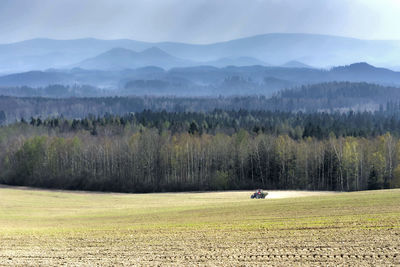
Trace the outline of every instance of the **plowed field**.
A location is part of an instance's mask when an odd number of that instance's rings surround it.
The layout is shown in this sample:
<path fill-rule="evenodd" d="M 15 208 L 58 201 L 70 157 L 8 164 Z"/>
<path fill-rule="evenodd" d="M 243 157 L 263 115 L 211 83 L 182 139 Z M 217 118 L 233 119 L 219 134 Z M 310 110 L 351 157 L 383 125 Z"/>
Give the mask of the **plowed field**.
<path fill-rule="evenodd" d="M 400 190 L 390 190 L 344 193 L 289 191 L 271 191 L 267 198 L 262 200 L 251 200 L 249 192 L 174 193 L 150 194 L 116 194 L 37 190 L 26 188 L 0 188 L 0 265 L 47 266 L 63 265 L 84 266 L 102 265 L 183 266 L 305 266 L 309 265 L 338 266 L 387 266 L 400 265 Z"/>

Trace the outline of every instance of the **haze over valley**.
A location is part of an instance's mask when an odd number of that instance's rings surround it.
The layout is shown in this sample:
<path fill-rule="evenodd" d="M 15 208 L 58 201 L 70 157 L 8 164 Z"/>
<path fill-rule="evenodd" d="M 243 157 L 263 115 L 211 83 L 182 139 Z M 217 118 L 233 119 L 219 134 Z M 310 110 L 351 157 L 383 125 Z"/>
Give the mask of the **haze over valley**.
<path fill-rule="evenodd" d="M 2 95 L 19 96 L 46 96 L 50 97 L 73 96 L 150 95 L 158 96 L 163 95 L 175 96 L 264 95 L 269 97 L 284 89 L 296 88 L 300 86 L 334 81 L 365 82 L 388 86 L 400 86 L 400 75 L 396 70 L 396 62 L 400 62 L 395 56 L 400 54 L 400 41 L 374 41 L 325 35 L 280 33 L 260 35 L 223 42 L 199 45 L 183 43 L 169 42 L 151 43 L 126 39 L 114 40 L 104 40 L 91 38 L 70 40 L 36 39 L 0 45 L 0 91 Z M 25 86 L 35 88 L 49 87 L 53 85 L 62 85 L 68 87 L 82 87 L 94 89 L 79 94 L 50 92 L 44 94 L 34 90 L 24 93 L 19 89 L 11 89 Z"/>

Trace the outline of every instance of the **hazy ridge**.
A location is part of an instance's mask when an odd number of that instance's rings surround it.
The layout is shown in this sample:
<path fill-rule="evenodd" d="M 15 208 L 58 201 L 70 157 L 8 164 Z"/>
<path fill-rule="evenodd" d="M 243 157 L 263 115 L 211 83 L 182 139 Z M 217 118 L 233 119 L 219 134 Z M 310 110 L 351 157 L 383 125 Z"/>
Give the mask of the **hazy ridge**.
<path fill-rule="evenodd" d="M 175 57 L 185 60 L 208 63 L 226 58 L 246 58 L 250 57 L 262 62 L 273 65 L 281 65 L 291 61 L 298 61 L 308 65 L 321 68 L 349 64 L 364 61 L 377 65 L 396 68 L 400 59 L 400 41 L 375 41 L 324 35 L 302 34 L 288 34 L 278 33 L 261 35 L 224 42 L 202 45 L 169 42 L 151 43 L 125 39 L 117 40 L 101 40 L 92 38 L 69 40 L 35 39 L 14 43 L 0 45 L 0 72 L 17 72 L 31 70 L 43 70 L 49 68 L 61 68 L 75 64 L 98 55 L 114 48 L 122 48 L 140 52 L 148 48 L 156 47 Z"/>

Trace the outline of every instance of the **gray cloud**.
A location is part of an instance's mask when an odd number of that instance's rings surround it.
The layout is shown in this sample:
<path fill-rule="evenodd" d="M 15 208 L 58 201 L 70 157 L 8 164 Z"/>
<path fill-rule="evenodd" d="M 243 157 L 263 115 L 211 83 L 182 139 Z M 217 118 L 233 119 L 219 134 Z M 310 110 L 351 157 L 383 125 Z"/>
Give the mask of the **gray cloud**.
<path fill-rule="evenodd" d="M 66 39 L 89 37 L 108 39 L 125 38 L 148 41 L 178 41 L 196 43 L 207 43 L 272 32 L 294 32 L 327 34 L 356 37 L 366 39 L 400 39 L 400 1 L 394 0 L 0 0 L 0 43 L 4 43 L 39 37 Z"/>

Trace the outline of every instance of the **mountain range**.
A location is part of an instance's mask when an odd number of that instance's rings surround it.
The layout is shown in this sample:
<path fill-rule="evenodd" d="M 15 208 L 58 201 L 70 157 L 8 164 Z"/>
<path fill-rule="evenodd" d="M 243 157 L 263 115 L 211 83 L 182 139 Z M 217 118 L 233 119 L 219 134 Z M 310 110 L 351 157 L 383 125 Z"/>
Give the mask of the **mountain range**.
<path fill-rule="evenodd" d="M 155 66 L 168 69 L 173 67 L 194 65 L 194 63 L 190 61 L 177 58 L 156 47 L 151 47 L 141 52 L 137 52 L 124 48 L 114 48 L 92 58 L 87 59 L 73 66 L 85 69 L 106 70 L 113 70 L 134 69 L 147 66 Z"/>
<path fill-rule="evenodd" d="M 329 68 L 333 66 L 346 65 L 356 62 L 367 62 L 378 66 L 398 68 L 400 60 L 400 41 L 382 40 L 375 41 L 324 35 L 302 34 L 287 34 L 277 33 L 256 36 L 211 44 L 191 44 L 168 42 L 151 43 L 125 39 L 117 40 L 101 40 L 92 38 L 71 40 L 34 39 L 15 43 L 0 45 L 0 73 L 7 73 L 37 70 L 45 70 L 51 68 L 68 68 L 81 65 L 92 68 L 101 68 L 93 63 L 102 62 L 111 54 L 120 53 L 138 61 L 131 63 L 126 61 L 118 62 L 116 60 L 112 63 L 118 67 L 132 66 L 143 67 L 145 63 L 166 68 L 199 65 L 210 65 L 218 67 L 224 67 L 228 65 L 244 66 L 249 65 L 280 66 L 289 62 L 300 62 L 305 65 L 320 68 Z M 146 59 L 141 58 L 143 53 L 151 55 Z M 152 56 L 159 55 L 160 59 Z"/>
<path fill-rule="evenodd" d="M 251 57 L 227 57 L 212 61 L 202 62 L 191 61 L 175 57 L 156 47 L 151 47 L 141 52 L 137 52 L 124 48 L 114 48 L 94 57 L 85 60 L 79 63 L 73 65 L 71 66 L 89 70 L 113 70 L 134 69 L 149 66 L 156 66 L 166 69 L 170 69 L 176 67 L 201 66 L 212 66 L 216 67 L 237 66 L 252 66 L 256 65 L 265 66 L 271 66 L 270 64 Z M 312 68 L 312 67 L 297 61 L 292 61 L 283 65 L 283 67 Z"/>
<path fill-rule="evenodd" d="M 329 70 L 300 67 L 246 66 L 229 66 L 221 68 L 210 66 L 194 66 L 174 68 L 166 70 L 159 67 L 148 67 L 133 69 L 125 68 L 130 66 L 131 60 L 116 60 L 117 63 L 124 62 L 129 65 L 113 65 L 121 69 L 109 70 L 109 53 L 107 52 L 98 57 L 82 62 L 81 67 L 93 64 L 99 67 L 103 63 L 104 70 L 89 70 L 78 67 L 66 70 L 31 71 L 0 76 L 0 94 L 10 95 L 10 87 L 20 87 L 24 86 L 41 87 L 57 84 L 68 86 L 79 86 L 88 85 L 104 89 L 115 95 L 188 95 L 192 96 L 213 95 L 271 95 L 281 90 L 306 85 L 337 81 L 348 82 L 366 82 L 389 86 L 400 86 L 400 73 L 388 69 L 375 67 L 366 63 L 357 63 L 349 65 L 336 67 Z M 155 54 L 160 53 L 170 61 L 171 57 L 156 49 L 147 50 L 143 53 L 133 53 L 124 49 L 114 51 L 121 55 L 121 59 L 143 58 L 143 54 Z M 181 62 L 173 56 L 172 60 Z M 6 88 L 7 92 L 1 90 L 1 87 Z M 301 63 L 290 63 L 296 66 Z"/>

